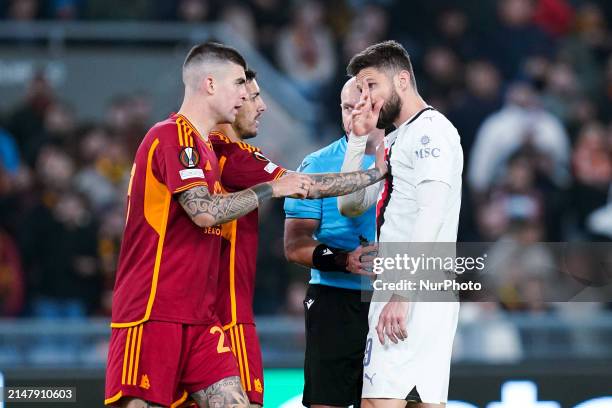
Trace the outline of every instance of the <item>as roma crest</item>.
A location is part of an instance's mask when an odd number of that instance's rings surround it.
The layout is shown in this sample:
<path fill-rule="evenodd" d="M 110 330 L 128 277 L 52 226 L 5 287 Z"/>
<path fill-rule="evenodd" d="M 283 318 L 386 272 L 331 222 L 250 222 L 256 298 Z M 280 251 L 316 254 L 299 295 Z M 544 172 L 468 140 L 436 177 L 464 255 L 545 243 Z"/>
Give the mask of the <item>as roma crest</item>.
<path fill-rule="evenodd" d="M 186 147 L 182 149 L 179 155 L 179 159 L 182 165 L 187 168 L 195 168 L 198 164 L 200 160 L 199 153 L 194 148 L 190 147 Z"/>

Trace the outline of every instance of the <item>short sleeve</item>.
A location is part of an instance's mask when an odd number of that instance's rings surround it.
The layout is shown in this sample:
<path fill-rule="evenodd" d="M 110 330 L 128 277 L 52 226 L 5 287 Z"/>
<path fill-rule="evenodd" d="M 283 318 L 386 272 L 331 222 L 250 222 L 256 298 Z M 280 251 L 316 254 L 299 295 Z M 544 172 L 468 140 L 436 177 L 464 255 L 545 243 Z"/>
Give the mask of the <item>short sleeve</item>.
<path fill-rule="evenodd" d="M 284 207 L 286 218 L 315 219 L 321 220 L 322 216 L 322 199 L 300 199 L 286 198 L 285 200 Z M 298 167 L 297 172 L 308 174 L 316 173 L 320 172 L 317 165 L 316 160 L 309 156 L 307 156 L 302 162 L 300 166 Z"/>
<path fill-rule="evenodd" d="M 451 186 L 454 178 L 454 166 L 456 159 L 456 147 L 452 140 L 458 137 L 456 131 L 448 126 L 439 126 L 423 131 L 423 135 L 412 140 L 412 153 L 414 162 L 414 184 L 415 186 L 423 182 L 430 181 L 441 181 Z"/>
<path fill-rule="evenodd" d="M 159 143 L 154 153 L 157 160 L 159 176 L 161 180 L 173 194 L 179 193 L 200 185 L 204 186 L 208 186 L 205 173 L 212 164 L 206 159 L 207 155 L 198 150 L 203 148 L 197 144 L 192 135 L 180 135 L 185 137 L 179 139 L 178 131 L 176 126 L 167 126 L 160 130 Z"/>
<path fill-rule="evenodd" d="M 258 184 L 275 180 L 282 176 L 286 170 L 280 166 L 272 162 L 257 149 L 252 148 L 248 150 L 235 146 L 229 154 L 219 157 L 219 163 L 221 170 L 221 181 L 223 186 L 231 190 L 236 191 L 246 189 Z"/>

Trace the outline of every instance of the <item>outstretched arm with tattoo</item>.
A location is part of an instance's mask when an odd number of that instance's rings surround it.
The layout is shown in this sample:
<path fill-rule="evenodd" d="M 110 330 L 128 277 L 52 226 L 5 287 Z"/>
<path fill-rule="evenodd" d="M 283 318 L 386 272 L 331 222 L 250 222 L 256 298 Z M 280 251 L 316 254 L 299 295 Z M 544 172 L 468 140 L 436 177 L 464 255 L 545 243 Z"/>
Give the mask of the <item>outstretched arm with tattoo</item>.
<path fill-rule="evenodd" d="M 286 197 L 305 198 L 312 184 L 312 179 L 306 175 L 295 173 L 272 182 L 258 184 L 251 188 L 234 193 L 224 194 L 211 194 L 206 186 L 198 186 L 181 193 L 178 198 L 179 202 L 195 224 L 201 227 L 207 227 L 222 224 L 238 218 L 249 213 L 258 207 L 260 203 L 270 198 Z"/>
<path fill-rule="evenodd" d="M 349 194 L 375 183 L 382 179 L 386 173 L 386 170 L 375 167 L 368 170 L 343 173 L 335 173 L 309 174 L 314 183 L 310 188 L 307 198 L 320 198 L 338 196 Z"/>

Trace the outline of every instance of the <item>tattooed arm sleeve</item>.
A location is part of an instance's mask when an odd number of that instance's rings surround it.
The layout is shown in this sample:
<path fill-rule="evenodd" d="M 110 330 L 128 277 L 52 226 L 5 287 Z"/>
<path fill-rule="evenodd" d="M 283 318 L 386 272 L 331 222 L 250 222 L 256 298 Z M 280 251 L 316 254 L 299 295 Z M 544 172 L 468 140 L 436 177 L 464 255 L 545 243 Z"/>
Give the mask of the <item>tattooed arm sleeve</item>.
<path fill-rule="evenodd" d="M 310 189 L 308 194 L 308 198 L 321 198 L 345 195 L 364 188 L 382 179 L 382 175 L 379 169 L 373 168 L 368 170 L 345 173 L 335 173 L 313 174 L 309 175 L 315 183 Z"/>
<path fill-rule="evenodd" d="M 272 187 L 267 183 L 263 183 L 248 189 L 234 193 L 226 194 L 211 194 L 206 186 L 198 186 L 181 193 L 178 198 L 179 202 L 187 213 L 196 224 L 201 227 L 205 227 L 222 224 L 240 217 L 247 214 L 258 207 L 261 202 L 272 197 Z"/>

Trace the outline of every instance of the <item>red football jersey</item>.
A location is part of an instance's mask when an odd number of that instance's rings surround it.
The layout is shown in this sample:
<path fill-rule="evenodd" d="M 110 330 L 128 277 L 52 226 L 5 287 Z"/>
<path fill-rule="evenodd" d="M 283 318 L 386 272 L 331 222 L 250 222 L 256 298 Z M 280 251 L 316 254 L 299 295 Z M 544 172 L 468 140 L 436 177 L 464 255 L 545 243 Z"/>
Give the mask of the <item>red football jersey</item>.
<path fill-rule="evenodd" d="M 171 115 L 167 120 L 157 123 L 145 136 L 137 151 L 128 190 L 128 202 L 125 228 L 121 249 L 113 297 L 112 318 L 112 327 L 127 327 L 136 325 L 148 320 L 176 322 L 188 324 L 208 324 L 216 319 L 215 308 L 221 238 L 221 227 L 199 228 L 190 218 L 174 195 L 199 185 L 207 186 L 211 192 L 220 193 L 218 162 L 209 141 L 204 141 L 187 119 L 180 115 Z"/>
<path fill-rule="evenodd" d="M 245 324 L 254 322 L 253 309 L 253 300 L 255 281 L 258 243 L 258 211 L 255 210 L 238 219 L 223 225 L 219 282 L 219 289 L 217 301 L 217 313 L 222 324 L 226 327 L 239 323 Z M 240 191 L 260 183 L 271 181 L 280 177 L 285 173 L 285 169 L 269 161 L 258 148 L 243 142 L 233 142 L 220 132 L 212 132 L 209 137 L 219 161 L 220 176 L 223 189 L 228 192 Z"/>

